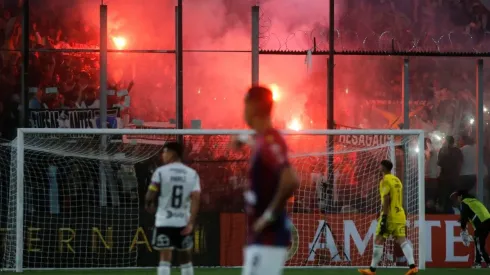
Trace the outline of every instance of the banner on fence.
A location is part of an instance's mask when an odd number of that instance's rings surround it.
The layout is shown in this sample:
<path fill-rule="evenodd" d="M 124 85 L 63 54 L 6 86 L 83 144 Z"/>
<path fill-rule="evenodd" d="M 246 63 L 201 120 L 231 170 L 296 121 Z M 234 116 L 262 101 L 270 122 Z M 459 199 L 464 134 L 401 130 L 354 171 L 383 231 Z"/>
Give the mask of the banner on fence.
<path fill-rule="evenodd" d="M 295 226 L 293 232 L 288 265 L 316 265 L 347 265 L 350 258 L 352 266 L 369 266 L 371 260 L 373 239 L 376 227 L 376 215 L 344 214 L 329 214 L 325 215 L 315 214 L 293 214 L 292 219 Z M 465 247 L 462 242 L 460 235 L 460 227 L 457 216 L 447 215 L 427 215 L 425 225 L 426 231 L 425 240 L 426 262 L 428 267 L 470 267 L 473 261 L 473 246 Z M 245 215 L 241 213 L 229 214 L 221 214 L 221 249 L 220 261 L 222 266 L 238 266 L 242 264 L 242 248 L 246 241 L 246 224 Z M 408 228 L 408 237 L 414 241 L 418 236 L 417 222 L 412 222 Z M 326 220 L 330 225 L 323 229 L 323 224 Z M 490 239 L 487 243 L 487 247 L 490 248 Z"/>
<path fill-rule="evenodd" d="M 100 109 L 52 109 L 48 110 L 42 109 L 31 110 L 29 112 L 30 127 L 33 128 L 101 128 L 100 115 Z M 110 108 L 107 113 L 107 128 L 119 128 L 123 126 L 119 117 L 119 108 Z"/>
<path fill-rule="evenodd" d="M 122 139 L 124 143 L 150 144 L 153 145 L 162 145 L 166 142 L 170 140 L 176 140 L 177 137 L 174 135 L 123 135 Z M 132 129 L 176 129 L 176 125 L 174 123 L 166 122 L 145 122 L 138 120 L 133 120 L 133 124 L 127 125 Z"/>
<path fill-rule="evenodd" d="M 339 135 L 335 136 L 335 142 L 340 144 L 347 145 L 354 147 L 373 147 L 382 146 L 394 141 L 390 135 L 380 135 L 372 134 L 368 135 L 362 134 L 364 135 Z M 356 128 L 343 125 L 338 125 L 337 123 L 336 128 L 338 130 L 355 130 L 360 128 Z"/>

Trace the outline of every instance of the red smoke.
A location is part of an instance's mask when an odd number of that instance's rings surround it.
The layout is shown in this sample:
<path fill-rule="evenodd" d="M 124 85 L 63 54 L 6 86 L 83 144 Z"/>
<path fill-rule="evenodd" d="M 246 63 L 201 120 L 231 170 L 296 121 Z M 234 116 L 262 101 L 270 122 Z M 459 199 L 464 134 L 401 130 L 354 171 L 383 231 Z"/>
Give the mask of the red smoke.
<path fill-rule="evenodd" d="M 183 13 L 184 23 L 184 50 L 251 50 L 251 5 L 260 4 L 261 10 L 260 37 L 262 49 L 280 50 L 312 50 L 315 37 L 317 49 L 328 49 L 328 0 L 185 0 Z M 242 96 L 251 83 L 251 53 L 184 52 L 184 91 L 185 119 L 186 125 L 193 119 L 201 119 L 203 128 L 244 128 L 242 114 Z M 398 100 L 401 98 L 401 61 L 400 57 L 358 56 L 335 56 L 335 122 L 342 125 L 374 128 L 397 127 L 377 112 L 365 100 L 379 98 Z M 296 119 L 305 128 L 326 128 L 326 107 L 327 79 L 326 56 L 313 56 L 311 69 L 305 63 L 306 56 L 282 56 L 260 55 L 260 82 L 267 85 L 276 84 L 279 89 L 279 97 L 276 101 L 276 121 L 279 127 L 286 127 Z M 131 117 L 149 121 L 168 121 L 175 117 L 175 56 L 171 54 L 155 54 L 109 53 L 109 77 L 111 81 L 135 82 L 135 87 L 131 94 Z M 164 49 L 173 50 L 175 46 L 175 1 L 165 0 L 145 0 L 144 4 L 133 0 L 106 0 L 109 16 L 109 40 L 111 48 L 138 49 Z M 392 37 L 398 43 L 421 39 L 426 36 L 417 36 L 418 26 L 412 25 L 394 27 L 392 22 L 380 15 L 388 13 L 366 8 L 368 0 L 353 1 L 337 1 L 336 14 L 336 50 L 378 50 L 383 46 L 391 47 Z M 421 91 L 426 79 L 426 69 L 456 66 L 462 71 L 475 70 L 472 59 L 452 59 L 451 63 L 443 59 L 413 58 L 411 64 L 414 92 Z M 73 1 L 72 14 L 67 17 L 70 22 L 78 22 L 80 13 L 85 24 L 99 28 L 99 0 L 66 0 L 62 1 L 49 1 L 49 5 L 67 5 Z M 454 81 L 450 71 L 440 71 L 432 77 L 442 83 Z M 401 108 L 397 106 L 386 111 L 395 114 L 401 114 Z M 454 27 L 449 21 L 443 24 L 445 29 L 450 30 Z M 344 6 L 347 2 L 354 3 L 348 9 Z M 397 9 L 409 9 L 403 5 L 397 5 Z M 430 20 L 437 22 L 436 18 L 426 18 L 429 26 Z M 94 33 L 94 40 L 98 42 L 98 33 Z M 454 34 L 451 41 L 459 41 Z M 468 41 L 466 35 L 461 41 Z M 61 22 L 69 27 L 69 22 Z"/>
<path fill-rule="evenodd" d="M 201 119 L 203 128 L 244 128 L 242 116 L 242 100 L 244 93 L 251 83 L 251 60 L 250 53 L 185 52 L 184 57 L 184 103 L 186 124 L 192 119 Z M 117 54 L 111 53 L 109 57 L 110 80 L 121 80 L 128 82 L 134 77 L 135 88 L 131 95 L 132 117 L 150 121 L 167 121 L 175 116 L 175 58 L 173 54 Z M 184 24 L 184 50 L 251 50 L 251 7 L 259 1 L 207 0 L 205 1 L 184 1 L 183 20 Z M 175 1 L 145 0 L 144 5 L 132 0 L 112 0 L 106 2 L 108 8 L 110 47 L 132 49 L 175 49 L 175 24 L 174 13 Z M 304 50 L 312 48 L 313 44 L 310 34 L 315 26 L 328 27 L 328 1 L 320 0 L 270 0 L 261 2 L 261 45 L 262 49 Z M 312 79 L 305 64 L 305 56 L 270 56 L 262 55 L 260 59 L 260 82 L 267 85 L 273 84 L 278 96 L 276 103 L 276 120 L 281 128 L 293 123 L 297 126 L 311 121 L 305 112 L 305 104 L 313 89 L 306 84 Z M 87 22 L 95 23 L 99 21 L 99 8 L 95 2 L 83 0 L 79 2 Z M 316 58 L 313 63 L 324 63 Z M 325 95 L 326 89 L 321 88 L 321 94 Z"/>

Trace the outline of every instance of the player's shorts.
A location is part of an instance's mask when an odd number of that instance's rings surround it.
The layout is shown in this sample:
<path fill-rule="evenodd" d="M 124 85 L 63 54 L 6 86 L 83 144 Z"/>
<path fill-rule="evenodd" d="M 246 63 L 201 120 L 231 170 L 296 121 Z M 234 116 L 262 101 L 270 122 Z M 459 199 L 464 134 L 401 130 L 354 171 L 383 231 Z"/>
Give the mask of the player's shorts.
<path fill-rule="evenodd" d="M 192 235 L 182 235 L 181 232 L 185 227 L 155 227 L 153 231 L 152 242 L 152 247 L 156 250 L 172 249 L 175 248 L 181 250 L 187 250 L 193 248 L 193 239 Z"/>
<path fill-rule="evenodd" d="M 406 237 L 406 223 L 392 223 L 388 222 L 387 224 L 387 228 L 386 232 L 381 236 L 388 239 L 390 236 L 397 237 Z M 376 236 L 380 236 L 381 222 L 381 218 L 380 218 L 377 225 L 376 232 Z"/>
<path fill-rule="evenodd" d="M 281 247 L 258 245 L 251 245 L 244 248 L 244 263 L 242 271 L 242 275 L 256 275 L 260 274 L 273 275 L 282 275 L 285 262 L 287 258 L 287 247 Z"/>

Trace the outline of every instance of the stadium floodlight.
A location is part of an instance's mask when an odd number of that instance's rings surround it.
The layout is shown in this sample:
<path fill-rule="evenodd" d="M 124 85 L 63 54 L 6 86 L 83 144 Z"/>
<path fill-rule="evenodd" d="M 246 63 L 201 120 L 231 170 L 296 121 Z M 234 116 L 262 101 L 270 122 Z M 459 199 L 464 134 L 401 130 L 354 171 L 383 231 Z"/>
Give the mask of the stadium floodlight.
<path fill-rule="evenodd" d="M 6 197 L 8 205 L 6 230 L 4 230 L 5 250 L 2 267 L 19 271 L 36 268 L 124 268 L 137 266 L 138 252 L 129 246 L 140 221 L 140 207 L 137 182 L 130 171 L 137 164 L 157 155 L 164 142 L 182 135 L 193 151 L 206 152 L 206 157 L 215 157 L 232 166 L 249 158 L 248 152 L 235 155 L 228 148 L 229 137 L 238 135 L 245 139 L 252 131 L 232 130 L 107 129 L 65 129 L 32 128 L 18 130 L 17 140 L 0 147 L 0 162 L 10 169 L 8 193 Z M 424 223 L 425 219 L 424 186 L 424 154 L 409 154 L 414 143 L 419 148 L 424 148 L 424 133 L 420 130 L 289 130 L 283 131 L 290 150 L 290 160 L 301 180 L 301 187 L 288 207 L 295 230 L 288 263 L 289 267 L 370 266 L 373 238 L 377 216 L 381 207 L 379 195 L 379 162 L 384 159 L 391 159 L 396 168 L 395 172 L 404 184 L 404 205 L 407 215 L 407 238 L 412 242 L 417 263 L 423 270 L 425 266 Z M 388 240 L 381 266 L 394 266 L 394 241 Z M 335 141 L 333 151 L 326 147 L 328 135 L 333 136 Z M 231 188 L 226 179 L 212 178 L 225 188 Z M 238 177 L 247 177 L 240 169 L 230 169 Z M 107 140 L 107 147 L 101 151 L 101 140 Z M 208 166 L 195 166 L 198 172 Z M 329 164 L 330 154 L 334 156 L 334 162 Z M 108 185 L 98 188 L 99 182 Z"/>

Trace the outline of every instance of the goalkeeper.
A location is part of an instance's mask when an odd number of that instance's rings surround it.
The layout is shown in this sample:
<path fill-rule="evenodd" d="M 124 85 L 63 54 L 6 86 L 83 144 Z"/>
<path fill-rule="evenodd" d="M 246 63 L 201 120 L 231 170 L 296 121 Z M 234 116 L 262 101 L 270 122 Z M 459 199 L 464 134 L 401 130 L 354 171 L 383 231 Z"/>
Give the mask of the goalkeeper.
<path fill-rule="evenodd" d="M 456 201 L 460 208 L 461 217 L 460 219 L 463 241 L 467 247 L 471 239 L 467 231 L 467 223 L 470 222 L 474 228 L 475 244 L 475 262 L 473 267 L 477 268 L 481 267 L 482 258 L 489 268 L 490 264 L 490 259 L 485 247 L 486 240 L 490 232 L 490 214 L 488 210 L 481 202 L 471 195 L 465 190 L 460 190 L 451 194 L 450 198 Z"/>
<path fill-rule="evenodd" d="M 388 237 L 393 236 L 401 248 L 407 260 L 409 266 L 409 270 L 405 275 L 411 275 L 415 274 L 419 271 L 415 265 L 412 246 L 406 238 L 406 217 L 402 202 L 403 198 L 402 192 L 403 188 L 400 179 L 391 173 L 393 166 L 392 162 L 388 160 L 383 160 L 380 166 L 383 177 L 380 183 L 380 193 L 382 208 L 381 218 L 378 222 L 372 260 L 371 265 L 369 269 L 360 269 L 359 272 L 365 275 L 374 275 L 376 272 L 376 268 L 383 255 L 384 243 Z"/>

